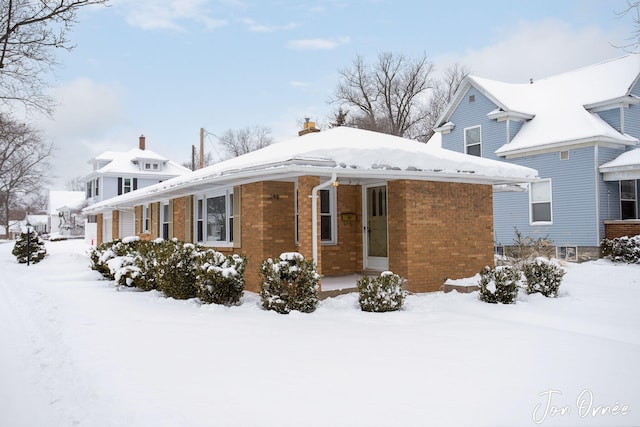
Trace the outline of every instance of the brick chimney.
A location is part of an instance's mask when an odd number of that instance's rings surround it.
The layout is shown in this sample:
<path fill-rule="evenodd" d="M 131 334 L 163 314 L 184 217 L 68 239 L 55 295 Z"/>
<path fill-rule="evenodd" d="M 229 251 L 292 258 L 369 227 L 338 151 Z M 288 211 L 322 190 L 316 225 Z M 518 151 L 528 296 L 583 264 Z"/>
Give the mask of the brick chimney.
<path fill-rule="evenodd" d="M 145 136 L 143 135 L 142 134 L 139 138 L 139 149 L 141 150 L 145 150 L 146 146 Z"/>
<path fill-rule="evenodd" d="M 311 122 L 309 118 L 305 118 L 305 122 L 303 126 L 303 130 L 302 130 L 298 132 L 299 136 L 302 136 L 311 133 L 320 132 L 320 129 L 315 128 L 315 122 Z"/>

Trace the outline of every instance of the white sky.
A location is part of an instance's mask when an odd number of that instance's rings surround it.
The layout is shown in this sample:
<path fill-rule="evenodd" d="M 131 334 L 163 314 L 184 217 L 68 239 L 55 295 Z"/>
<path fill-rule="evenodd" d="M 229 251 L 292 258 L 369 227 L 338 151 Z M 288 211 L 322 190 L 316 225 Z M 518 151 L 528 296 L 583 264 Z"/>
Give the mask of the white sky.
<path fill-rule="evenodd" d="M 39 120 L 48 137 L 56 146 L 54 188 L 61 189 L 68 178 L 89 174 L 88 159 L 104 150 L 125 150 L 138 146 L 138 135 L 145 134 L 148 148 L 179 162 L 190 160 L 191 144 L 198 145 L 200 127 L 217 136 L 228 130 L 257 125 L 270 127 L 276 141 L 294 137 L 304 116 L 325 124 L 335 107 L 327 103 L 339 79 L 338 71 L 349 66 L 358 53 L 372 63 L 379 52 L 389 51 L 417 58 L 424 51 L 440 70 L 456 61 L 471 68 L 474 75 L 514 82 L 528 81 L 619 56 L 626 52 L 611 46 L 624 44 L 632 29 L 631 17 L 616 18 L 615 11 L 625 7 L 626 0 L 500 1 L 478 1 L 320 0 L 313 2 L 281 0 L 264 1 L 226 0 L 112 0 L 111 7 L 97 7 L 82 11 L 70 37 L 78 46 L 71 52 L 62 52 L 52 91 L 59 104 L 53 120 Z M 215 136 L 207 136 L 206 149 L 215 150 Z"/>

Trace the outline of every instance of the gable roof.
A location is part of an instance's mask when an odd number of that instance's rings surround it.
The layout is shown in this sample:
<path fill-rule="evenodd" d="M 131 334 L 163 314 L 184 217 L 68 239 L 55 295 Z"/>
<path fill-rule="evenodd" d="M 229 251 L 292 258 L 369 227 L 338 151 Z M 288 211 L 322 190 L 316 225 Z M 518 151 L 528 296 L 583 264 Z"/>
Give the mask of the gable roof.
<path fill-rule="evenodd" d="M 86 208 L 84 212 L 93 213 L 119 206 L 129 206 L 211 190 L 218 186 L 227 186 L 267 180 L 290 179 L 304 175 L 327 176 L 336 173 L 339 179 L 350 180 L 355 183 L 370 180 L 403 179 L 494 184 L 512 183 L 535 180 L 538 172 L 533 169 L 463 154 L 399 137 L 363 130 L 345 127 L 338 127 L 322 132 L 309 134 L 271 145 L 265 148 L 198 170 L 187 175 L 181 176 L 101 202 Z"/>
<path fill-rule="evenodd" d="M 91 164 L 99 164 L 102 162 L 108 162 L 106 165 L 93 171 L 90 175 L 99 174 L 105 174 L 116 175 L 121 174 L 142 176 L 140 175 L 159 176 L 174 176 L 186 174 L 191 172 L 191 170 L 153 151 L 149 150 L 142 150 L 138 148 L 134 148 L 124 152 L 110 151 L 106 151 L 88 161 Z M 140 163 L 145 161 L 163 163 L 162 171 L 146 171 L 140 168 L 135 162 Z"/>
<path fill-rule="evenodd" d="M 490 113 L 490 118 L 509 117 L 525 121 L 523 125 L 512 141 L 497 149 L 496 154 L 504 156 L 526 153 L 563 146 L 588 142 L 595 142 L 616 145 L 635 145 L 638 139 L 617 131 L 592 111 L 621 104 L 632 104 L 640 102 L 638 98 L 632 95 L 631 91 L 640 74 L 640 55 L 632 54 L 526 84 L 515 84 L 496 81 L 469 75 L 437 123 L 439 127 L 449 119 L 468 90 L 472 86 L 489 98 L 498 108 Z"/>

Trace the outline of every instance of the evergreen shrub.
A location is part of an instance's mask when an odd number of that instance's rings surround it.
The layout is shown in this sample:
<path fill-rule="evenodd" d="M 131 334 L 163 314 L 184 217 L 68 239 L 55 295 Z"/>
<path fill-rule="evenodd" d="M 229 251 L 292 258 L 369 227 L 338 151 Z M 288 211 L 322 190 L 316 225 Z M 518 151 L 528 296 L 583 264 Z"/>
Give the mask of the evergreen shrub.
<path fill-rule="evenodd" d="M 525 289 L 527 294 L 540 293 L 547 297 L 557 297 L 559 288 L 561 284 L 565 272 L 557 263 L 538 256 L 535 260 L 525 263 L 523 271 L 526 281 L 526 285 Z"/>
<path fill-rule="evenodd" d="M 369 312 L 384 312 L 400 310 L 402 308 L 407 292 L 402 289 L 403 280 L 400 276 L 389 271 L 385 271 L 380 276 L 371 278 L 366 276 L 360 279 L 357 284 L 359 295 L 359 303 L 362 310 Z"/>
<path fill-rule="evenodd" d="M 195 280 L 196 295 L 202 302 L 220 304 L 229 306 L 239 304 L 244 290 L 244 273 L 246 265 L 246 258 L 236 254 L 226 256 L 223 254 L 214 250 L 208 249 L 198 252 L 196 259 L 197 268 Z"/>
<path fill-rule="evenodd" d="M 304 259 L 302 255 L 296 252 L 282 253 L 277 262 L 270 258 L 264 261 L 261 265 L 260 273 L 262 282 L 260 295 L 263 307 L 268 310 L 273 310 L 279 313 L 286 314 L 293 310 L 307 313 L 315 311 L 318 301 L 318 288 L 319 276 L 313 262 Z"/>
<path fill-rule="evenodd" d="M 627 236 L 611 239 L 603 239 L 601 243 L 601 250 L 603 256 L 615 262 L 620 262 L 636 264 L 640 264 L 640 235 L 630 236 L 632 237 Z"/>
<path fill-rule="evenodd" d="M 195 260 L 197 256 L 196 245 L 182 242 L 175 240 L 155 241 L 157 246 L 154 249 L 153 275 L 155 278 L 156 288 L 166 296 L 176 299 L 186 299 L 195 298 L 197 294 L 195 285 L 197 269 Z"/>
<path fill-rule="evenodd" d="M 33 230 L 30 230 L 29 233 L 21 233 L 17 238 L 12 253 L 17 259 L 18 263 L 27 263 L 27 259 L 31 263 L 37 263 L 44 259 L 47 253 L 43 239 Z M 29 240 L 29 249 L 27 252 L 27 237 Z"/>
<path fill-rule="evenodd" d="M 510 266 L 505 266 L 493 268 L 487 266 L 480 272 L 479 293 L 480 300 L 489 303 L 494 303 L 511 304 L 515 303 L 518 291 L 518 286 L 521 279 L 521 274 L 519 270 Z"/>

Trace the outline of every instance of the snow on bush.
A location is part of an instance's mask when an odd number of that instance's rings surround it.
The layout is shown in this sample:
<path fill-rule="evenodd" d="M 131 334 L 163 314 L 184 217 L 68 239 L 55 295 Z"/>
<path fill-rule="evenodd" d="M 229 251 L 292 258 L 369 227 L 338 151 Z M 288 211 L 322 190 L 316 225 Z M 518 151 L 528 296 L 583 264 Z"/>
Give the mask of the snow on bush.
<path fill-rule="evenodd" d="M 640 235 L 636 235 L 631 237 L 627 236 L 611 239 L 603 239 L 601 243 L 601 250 L 604 257 L 608 258 L 614 262 L 621 262 L 635 264 L 640 264 Z"/>
<path fill-rule="evenodd" d="M 359 303 L 362 310 L 369 312 L 383 312 L 401 310 L 407 292 L 401 288 L 404 281 L 400 276 L 389 271 L 385 271 L 380 276 L 371 278 L 366 276 L 359 280 L 357 284 L 359 295 Z"/>
<path fill-rule="evenodd" d="M 31 263 L 37 263 L 46 257 L 46 250 L 44 242 L 40 236 L 34 231 L 30 229 L 29 233 L 21 233 L 17 238 L 12 253 L 17 259 L 18 263 L 27 263 L 27 259 Z M 27 251 L 27 237 L 29 241 L 29 248 Z"/>
<path fill-rule="evenodd" d="M 197 296 L 202 302 L 226 305 L 238 305 L 243 294 L 244 288 L 244 272 L 246 265 L 246 258 L 236 254 L 226 256 L 219 252 L 209 249 L 199 252 L 196 258 L 197 266 L 196 279 L 195 283 Z"/>
<path fill-rule="evenodd" d="M 262 282 L 260 295 L 263 307 L 268 310 L 273 310 L 282 314 L 286 314 L 294 310 L 307 313 L 314 311 L 318 303 L 318 283 L 320 278 L 312 261 L 305 260 L 301 254 L 295 252 L 281 253 L 279 260 L 275 261 L 270 258 L 262 263 L 260 271 Z"/>
<path fill-rule="evenodd" d="M 539 257 L 534 260 L 526 263 L 523 268 L 523 273 L 526 280 L 526 285 L 525 289 L 527 294 L 540 293 L 547 297 L 557 297 L 560 285 L 565 272 L 556 262 L 550 261 L 542 257 Z"/>
<path fill-rule="evenodd" d="M 91 268 L 99 272 L 109 280 L 115 280 L 119 286 L 135 287 L 145 291 L 156 289 L 163 292 L 165 296 L 177 299 L 188 299 L 198 296 L 204 303 L 235 304 L 239 303 L 244 287 L 245 258 L 238 255 L 226 256 L 214 250 L 176 240 L 156 239 L 152 241 L 144 241 L 134 236 L 105 243 L 89 250 Z"/>
<path fill-rule="evenodd" d="M 516 268 L 509 266 L 505 266 L 493 268 L 487 266 L 480 272 L 479 293 L 480 300 L 489 303 L 494 303 L 511 304 L 515 303 L 518 291 L 519 282 L 521 281 L 521 272 Z"/>

